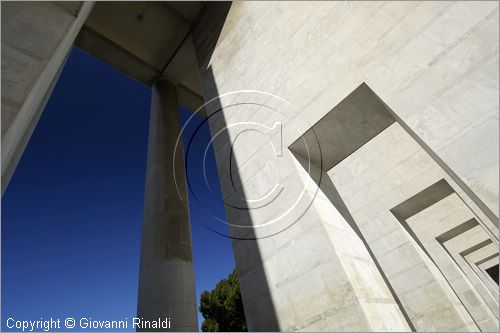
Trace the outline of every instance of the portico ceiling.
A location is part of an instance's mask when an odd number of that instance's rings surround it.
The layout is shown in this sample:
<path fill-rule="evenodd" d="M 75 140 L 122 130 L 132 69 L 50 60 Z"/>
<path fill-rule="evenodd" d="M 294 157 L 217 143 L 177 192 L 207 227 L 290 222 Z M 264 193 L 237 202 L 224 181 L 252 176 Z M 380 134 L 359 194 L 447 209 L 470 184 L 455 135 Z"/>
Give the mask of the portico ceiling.
<path fill-rule="evenodd" d="M 134 1 L 129 2 L 97 1 L 77 38 L 75 45 L 81 49 L 100 59 L 129 76 L 147 85 L 157 76 L 166 75 L 187 90 L 202 97 L 202 92 L 198 77 L 197 65 L 190 36 L 190 27 L 204 6 L 204 2 L 160 2 L 150 1 L 146 2 Z"/>

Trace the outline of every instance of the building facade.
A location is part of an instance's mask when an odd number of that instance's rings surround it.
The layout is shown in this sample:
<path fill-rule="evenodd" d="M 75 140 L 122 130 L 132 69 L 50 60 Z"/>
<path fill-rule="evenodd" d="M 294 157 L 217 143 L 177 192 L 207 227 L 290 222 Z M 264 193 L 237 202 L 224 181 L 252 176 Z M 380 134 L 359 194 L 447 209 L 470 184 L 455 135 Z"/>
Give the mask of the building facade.
<path fill-rule="evenodd" d="M 2 2 L 2 192 L 15 168 L 72 45 L 77 46 L 153 88 L 146 187 L 138 314 L 148 319 L 169 314 L 174 330 L 197 330 L 191 243 L 186 194 L 191 189 L 185 171 L 177 104 L 186 105 L 206 117 L 212 136 L 229 228 L 249 331 L 498 331 L 499 101 L 498 2 L 265 2 L 243 1 L 234 3 L 122 2 L 110 3 Z M 216 224 L 213 231 L 224 233 Z"/>

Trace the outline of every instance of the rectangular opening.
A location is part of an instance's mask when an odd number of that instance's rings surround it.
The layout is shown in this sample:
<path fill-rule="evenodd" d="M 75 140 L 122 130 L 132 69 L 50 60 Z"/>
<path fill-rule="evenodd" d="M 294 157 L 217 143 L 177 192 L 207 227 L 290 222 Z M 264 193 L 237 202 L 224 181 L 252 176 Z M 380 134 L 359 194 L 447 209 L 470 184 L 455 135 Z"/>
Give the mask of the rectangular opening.
<path fill-rule="evenodd" d="M 498 284 L 499 284 L 499 264 L 498 264 L 486 269 L 486 271 L 491 278 Z"/>

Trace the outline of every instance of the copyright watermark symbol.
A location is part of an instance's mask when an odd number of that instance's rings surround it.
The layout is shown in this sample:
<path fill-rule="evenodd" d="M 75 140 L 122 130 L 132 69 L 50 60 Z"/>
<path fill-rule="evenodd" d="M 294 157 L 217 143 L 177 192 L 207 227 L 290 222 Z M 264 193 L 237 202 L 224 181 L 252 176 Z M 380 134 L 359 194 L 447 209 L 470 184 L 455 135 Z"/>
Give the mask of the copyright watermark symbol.
<path fill-rule="evenodd" d="M 309 151 L 316 151 L 315 156 L 321 156 L 319 142 L 313 133 L 306 139 L 303 132 L 311 128 L 306 119 L 301 119 L 300 113 L 288 102 L 281 98 L 269 93 L 253 90 L 242 90 L 224 94 L 210 100 L 192 114 L 177 138 L 172 161 L 175 182 L 179 195 L 183 200 L 180 189 L 185 185 L 181 174 L 175 172 L 179 159 L 183 159 L 188 190 L 196 205 L 205 211 L 211 218 L 204 226 L 221 235 L 237 239 L 256 239 L 272 236 L 285 230 L 300 220 L 311 204 L 318 190 L 318 181 L 306 176 L 313 173 Z M 212 151 L 215 155 L 226 216 L 214 214 L 211 206 L 214 202 L 206 199 L 219 197 L 212 180 L 207 176 L 210 166 L 207 161 Z M 209 125 L 211 136 L 210 142 L 202 142 L 205 146 L 203 154 L 198 154 L 193 147 L 200 140 L 201 127 Z M 302 140 L 305 147 L 306 154 L 298 159 L 289 148 L 291 138 Z M 188 137 L 187 133 L 192 121 L 200 122 Z M 184 137 L 184 157 L 178 153 Z M 229 235 L 226 230 L 225 224 L 229 225 Z M 200 114 L 203 120 L 199 121 Z"/>
<path fill-rule="evenodd" d="M 71 318 L 67 318 L 66 320 L 65 318 L 64 324 L 66 328 L 70 328 L 70 329 L 75 327 L 76 323 L 75 319 Z"/>

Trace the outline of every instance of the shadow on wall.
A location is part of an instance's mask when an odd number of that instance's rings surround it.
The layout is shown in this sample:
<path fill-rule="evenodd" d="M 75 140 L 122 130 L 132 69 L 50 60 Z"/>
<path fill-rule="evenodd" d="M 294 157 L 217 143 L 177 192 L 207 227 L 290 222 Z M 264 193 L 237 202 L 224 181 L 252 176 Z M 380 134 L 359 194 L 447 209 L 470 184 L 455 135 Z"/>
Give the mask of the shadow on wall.
<path fill-rule="evenodd" d="M 229 134 L 226 130 L 227 122 L 224 116 L 217 86 L 209 63 L 222 31 L 231 6 L 231 2 L 213 2 L 206 5 L 198 20 L 193 25 L 193 37 L 205 98 L 209 103 L 206 108 L 207 117 L 212 135 L 219 133 L 213 143 L 226 213 L 227 220 L 233 223 L 237 222 L 239 226 L 252 226 L 252 220 L 247 202 L 244 193 L 234 193 L 224 181 L 230 179 L 233 184 L 241 184 L 242 180 L 238 171 L 230 168 L 230 164 L 236 165 L 230 153 L 231 141 Z M 229 224 L 229 236 L 215 230 L 211 230 L 231 238 L 247 324 L 249 331 L 280 331 L 268 283 L 263 267 L 263 260 L 257 244 L 255 231 L 251 228 L 235 228 Z"/>

